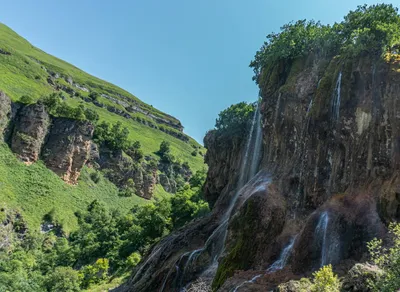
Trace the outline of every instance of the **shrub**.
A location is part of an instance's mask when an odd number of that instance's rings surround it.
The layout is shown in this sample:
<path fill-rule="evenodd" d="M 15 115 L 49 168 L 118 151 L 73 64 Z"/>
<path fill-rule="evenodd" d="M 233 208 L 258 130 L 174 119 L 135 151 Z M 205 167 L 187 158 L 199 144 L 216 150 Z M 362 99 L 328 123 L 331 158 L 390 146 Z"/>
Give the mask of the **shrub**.
<path fill-rule="evenodd" d="M 137 252 L 135 252 L 131 254 L 127 259 L 127 265 L 131 268 L 133 268 L 137 266 L 141 260 L 141 255 Z"/>
<path fill-rule="evenodd" d="M 197 156 L 197 151 L 195 150 L 191 152 L 192 157 L 193 156 Z"/>
<path fill-rule="evenodd" d="M 339 280 L 337 276 L 333 273 L 331 264 L 323 267 L 318 271 L 314 273 L 313 274 L 314 277 L 312 286 L 311 287 L 311 292 L 339 292 L 341 287 L 340 281 Z"/>
<path fill-rule="evenodd" d="M 369 281 L 368 286 L 374 291 L 379 291 L 383 292 L 396 291 L 400 288 L 400 224 L 391 223 L 389 227 L 390 233 L 393 237 L 392 247 L 388 248 L 383 247 L 383 242 L 379 239 L 375 239 L 368 243 L 368 247 L 372 262 L 376 265 L 383 270 L 383 275 L 375 282 Z"/>
<path fill-rule="evenodd" d="M 21 96 L 20 101 L 22 103 L 26 105 L 32 104 L 36 101 L 30 96 L 25 95 Z"/>

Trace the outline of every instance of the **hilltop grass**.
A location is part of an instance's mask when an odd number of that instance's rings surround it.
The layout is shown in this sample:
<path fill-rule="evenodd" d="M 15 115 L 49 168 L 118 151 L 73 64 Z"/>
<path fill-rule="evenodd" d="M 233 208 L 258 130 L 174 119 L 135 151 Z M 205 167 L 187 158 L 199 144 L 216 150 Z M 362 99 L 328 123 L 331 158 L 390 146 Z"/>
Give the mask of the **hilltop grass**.
<path fill-rule="evenodd" d="M 150 202 L 137 196 L 128 197 L 128 198 L 118 196 L 118 189 L 113 184 L 103 177 L 96 185 L 90 178 L 90 173 L 95 170 L 85 167 L 83 170 L 77 186 L 68 185 L 55 174 L 51 171 L 40 161 L 28 166 L 18 160 L 5 143 L 0 143 L 0 200 L 2 207 L 6 206 L 20 211 L 27 221 L 29 228 L 38 229 L 42 220 L 43 216 L 53 209 L 55 210 L 55 219 L 62 224 L 65 231 L 69 232 L 73 230 L 78 226 L 74 212 L 79 211 L 84 211 L 91 202 L 96 199 L 103 202 L 110 209 L 117 209 L 121 212 L 126 212 L 132 208 L 135 204 L 145 204 Z M 155 197 L 164 197 L 171 195 L 166 193 L 160 185 L 156 187 Z"/>
<path fill-rule="evenodd" d="M 19 100 L 21 96 L 28 95 L 36 99 L 49 94 L 55 90 L 46 82 L 50 71 L 56 72 L 65 77 L 71 77 L 73 81 L 94 91 L 110 95 L 118 99 L 118 95 L 126 96 L 152 114 L 177 123 L 175 118 L 158 110 L 151 106 L 141 101 L 135 96 L 124 90 L 112 84 L 90 75 L 70 64 L 46 53 L 32 45 L 5 25 L 0 23 L 0 50 L 9 54 L 0 53 L 0 88 L 14 101 Z M 84 105 L 93 109 L 99 114 L 100 120 L 114 123 L 119 121 L 130 130 L 130 139 L 140 141 L 145 155 L 154 155 L 163 139 L 171 144 L 172 154 L 183 162 L 187 161 L 194 172 L 205 167 L 202 155 L 192 156 L 191 153 L 195 150 L 193 145 L 204 154 L 206 150 L 193 139 L 189 137 L 189 142 L 185 142 L 156 129 L 151 128 L 132 119 L 127 119 L 91 104 L 85 102 Z M 122 109 L 122 107 L 100 96 L 100 102 Z M 77 98 L 67 98 L 67 104 L 76 105 L 83 100 Z M 141 113 L 135 113 L 131 116 L 139 116 L 145 119 L 150 119 Z M 87 96 L 87 93 L 74 88 L 74 90 L 79 91 L 82 96 Z M 60 77 L 58 81 L 63 84 L 68 84 Z M 169 128 L 165 124 L 163 127 Z"/>

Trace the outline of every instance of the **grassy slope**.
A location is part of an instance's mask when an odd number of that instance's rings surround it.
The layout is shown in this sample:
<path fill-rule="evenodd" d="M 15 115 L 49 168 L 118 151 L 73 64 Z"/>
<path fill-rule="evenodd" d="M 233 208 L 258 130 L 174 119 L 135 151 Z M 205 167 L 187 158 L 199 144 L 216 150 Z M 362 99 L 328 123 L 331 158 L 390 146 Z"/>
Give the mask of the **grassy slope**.
<path fill-rule="evenodd" d="M 32 228 L 38 228 L 44 214 L 55 208 L 57 219 L 62 222 L 66 231 L 72 231 L 76 226 L 75 211 L 85 209 L 88 204 L 95 199 L 103 200 L 109 208 L 116 208 L 122 211 L 127 211 L 135 204 L 148 202 L 138 197 L 124 198 L 118 197 L 118 189 L 104 178 L 97 184 L 93 183 L 89 175 L 91 170 L 86 167 L 83 171 L 78 186 L 71 186 L 66 184 L 40 162 L 28 166 L 18 161 L 5 144 L 0 143 L 0 204 L 19 209 L 23 214 Z M 73 66 L 34 47 L 28 42 L 6 26 L 0 23 L 0 49 L 11 53 L 11 55 L 0 54 L 0 88 L 15 101 L 23 95 L 29 95 L 35 98 L 51 93 L 53 89 L 47 82 L 48 73 L 44 68 L 73 78 L 74 81 L 92 90 L 110 95 L 116 98 L 120 94 L 128 97 L 153 114 L 173 121 L 177 120 L 140 101 L 136 97 L 120 88 L 90 75 Z M 100 119 L 114 123 L 119 121 L 130 130 L 130 138 L 141 142 L 144 153 L 152 155 L 156 152 L 162 140 L 170 141 L 173 154 L 182 161 L 188 161 L 193 171 L 203 168 L 204 164 L 202 156 L 198 155 L 194 158 L 191 154 L 194 149 L 192 145 L 199 147 L 201 152 L 205 152 L 203 148 L 193 139 L 186 143 L 159 130 L 148 127 L 131 119 L 125 119 L 102 108 L 97 107 L 90 103 L 84 105 L 94 109 L 100 114 Z M 169 195 L 158 184 L 156 190 L 156 197 L 164 197 Z M 73 106 L 83 101 L 77 98 L 68 98 L 67 102 Z M 115 108 L 121 107 L 102 97 L 100 102 L 112 104 Z M 146 118 L 143 114 L 133 114 Z M 59 82 L 65 82 L 61 77 Z M 82 91 L 82 95 L 89 94 Z"/>
<path fill-rule="evenodd" d="M 73 81 L 98 92 L 108 94 L 118 99 L 118 94 L 123 95 L 140 104 L 140 106 L 155 115 L 173 121 L 178 121 L 171 116 L 164 113 L 141 101 L 136 97 L 122 89 L 114 85 L 90 75 L 70 64 L 48 54 L 33 46 L 27 41 L 6 26 L 0 23 L 0 49 L 11 53 L 11 55 L 0 54 L 0 88 L 14 100 L 18 100 L 23 95 L 29 95 L 36 98 L 49 94 L 53 91 L 52 87 L 46 81 L 49 74 L 44 68 L 58 73 L 64 76 L 68 76 L 72 77 Z M 192 145 L 201 146 L 194 140 L 190 138 L 189 144 L 184 142 L 158 130 L 146 126 L 131 119 L 129 120 L 123 118 L 104 109 L 99 108 L 89 103 L 85 103 L 85 106 L 94 108 L 100 115 L 100 120 L 105 120 L 109 122 L 114 122 L 119 121 L 130 130 L 132 140 L 140 140 L 145 154 L 152 154 L 157 151 L 160 143 L 164 140 L 171 142 L 173 154 L 178 157 L 183 161 L 187 161 L 193 170 L 201 169 L 204 165 L 202 156 L 198 155 L 194 157 L 190 154 L 194 149 Z M 77 105 L 82 100 L 74 98 L 69 98 L 68 103 Z M 103 98 L 100 102 L 112 104 L 116 108 L 121 107 Z M 137 113 L 131 116 L 140 116 L 146 118 L 143 114 Z M 80 91 L 81 95 L 85 96 L 87 93 Z M 206 152 L 202 148 L 201 152 Z M 64 81 L 60 78 L 61 83 Z"/>

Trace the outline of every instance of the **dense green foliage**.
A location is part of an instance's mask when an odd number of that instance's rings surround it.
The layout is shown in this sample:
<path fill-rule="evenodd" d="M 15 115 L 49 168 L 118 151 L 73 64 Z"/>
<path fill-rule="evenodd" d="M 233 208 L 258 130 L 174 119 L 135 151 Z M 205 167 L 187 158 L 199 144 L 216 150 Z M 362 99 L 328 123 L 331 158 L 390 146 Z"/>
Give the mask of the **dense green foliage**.
<path fill-rule="evenodd" d="M 279 33 L 272 33 L 267 36 L 267 40 L 261 48 L 256 54 L 254 59 L 250 64 L 256 74 L 254 78 L 257 82 L 262 68 L 267 68 L 281 61 L 289 61 L 307 54 L 313 53 L 325 56 L 332 56 L 337 54 L 341 54 L 345 57 L 350 57 L 365 52 L 378 56 L 398 50 L 400 45 L 400 18 L 397 8 L 390 4 L 379 4 L 370 6 L 360 6 L 354 11 L 349 12 L 342 22 L 336 23 L 332 26 L 328 25 L 323 25 L 319 22 L 302 20 L 284 25 Z"/>
<path fill-rule="evenodd" d="M 51 226 L 43 233 L 39 233 L 28 228 L 25 221 L 21 215 L 7 208 L 3 208 L 1 213 L 2 221 L 0 225 L 0 291 L 60 291 L 73 292 L 109 281 L 111 275 L 121 275 L 138 264 L 141 259 L 141 254 L 145 254 L 151 246 L 173 229 L 208 212 L 208 207 L 202 199 L 198 188 L 192 189 L 187 185 L 184 192 L 180 193 L 171 202 L 167 198 L 144 205 L 136 205 L 126 214 L 107 209 L 104 204 L 96 200 L 91 203 L 85 211 L 76 213 L 78 221 L 78 228 L 67 237 L 53 220 L 55 212 L 51 211 L 43 217 L 43 226 Z"/>
<path fill-rule="evenodd" d="M 218 117 L 216 121 L 215 128 L 221 133 L 234 136 L 235 135 L 241 135 L 246 131 L 255 112 L 254 104 L 250 104 L 245 102 L 240 102 L 240 103 L 232 105 L 226 109 L 220 112 Z"/>
<path fill-rule="evenodd" d="M 389 228 L 393 241 L 391 247 L 387 248 L 383 246 L 383 242 L 379 239 L 375 239 L 371 241 L 368 245 L 369 250 L 373 263 L 383 270 L 383 275 L 375 282 L 369 282 L 369 286 L 373 291 L 380 292 L 398 291 L 400 287 L 400 224 L 394 224 L 392 223 Z"/>

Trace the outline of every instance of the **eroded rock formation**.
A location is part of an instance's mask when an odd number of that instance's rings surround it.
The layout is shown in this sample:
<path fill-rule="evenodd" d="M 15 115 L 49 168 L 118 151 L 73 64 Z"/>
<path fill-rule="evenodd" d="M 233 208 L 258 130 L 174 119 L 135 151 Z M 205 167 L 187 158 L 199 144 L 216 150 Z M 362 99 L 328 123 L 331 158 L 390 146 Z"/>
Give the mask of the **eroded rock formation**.
<path fill-rule="evenodd" d="M 14 128 L 11 141 L 11 148 L 13 152 L 17 153 L 19 158 L 26 163 L 31 163 L 36 162 L 39 158 L 46 135 L 47 135 L 50 124 L 50 118 L 43 104 L 36 104 L 25 106 L 17 113 L 14 125 Z"/>
<path fill-rule="evenodd" d="M 73 120 L 64 118 L 54 118 L 47 142 L 44 147 L 43 154 L 43 159 L 47 167 L 63 178 L 64 181 L 72 184 L 76 184 L 81 170 L 88 160 L 91 147 L 91 140 L 93 135 L 94 127 L 90 122 Z"/>

